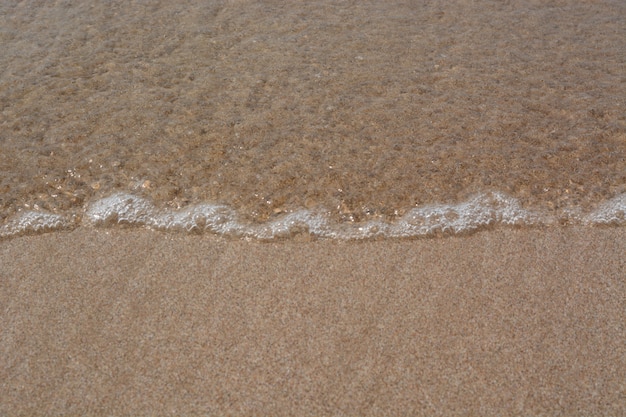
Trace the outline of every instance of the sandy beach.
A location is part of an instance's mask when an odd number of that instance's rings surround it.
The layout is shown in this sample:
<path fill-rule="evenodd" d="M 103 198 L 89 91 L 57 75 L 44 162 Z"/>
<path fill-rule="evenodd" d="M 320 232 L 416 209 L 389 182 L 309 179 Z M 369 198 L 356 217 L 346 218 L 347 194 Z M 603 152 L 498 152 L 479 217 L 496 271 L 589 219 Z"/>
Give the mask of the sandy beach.
<path fill-rule="evenodd" d="M 579 1 L 299 1 L 203 0 L 22 1 L 0 1 L 0 416 L 374 415 L 449 416 L 626 416 L 626 4 L 623 0 Z"/>
<path fill-rule="evenodd" d="M 626 259 L 626 229 L 620 228 L 557 227 L 545 229 L 498 229 L 462 237 L 352 242 L 325 240 L 264 243 L 202 235 L 169 234 L 140 229 L 89 229 L 21 237 L 0 242 L 0 415 L 545 415 L 624 415 L 626 411 Z"/>

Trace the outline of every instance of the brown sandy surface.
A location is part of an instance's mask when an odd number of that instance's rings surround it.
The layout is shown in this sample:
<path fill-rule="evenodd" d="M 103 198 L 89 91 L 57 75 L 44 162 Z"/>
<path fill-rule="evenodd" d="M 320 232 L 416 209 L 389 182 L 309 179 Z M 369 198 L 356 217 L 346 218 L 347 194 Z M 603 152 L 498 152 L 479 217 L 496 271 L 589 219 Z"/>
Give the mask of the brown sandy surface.
<path fill-rule="evenodd" d="M 502 229 L 461 237 L 356 243 L 329 241 L 263 243 L 221 239 L 214 236 L 170 235 L 138 229 L 100 230 L 82 228 L 69 232 L 22 237 L 0 242 L 0 415 L 253 415 L 626 415 L 626 228 L 576 228 L 572 227 L 541 230 Z"/>

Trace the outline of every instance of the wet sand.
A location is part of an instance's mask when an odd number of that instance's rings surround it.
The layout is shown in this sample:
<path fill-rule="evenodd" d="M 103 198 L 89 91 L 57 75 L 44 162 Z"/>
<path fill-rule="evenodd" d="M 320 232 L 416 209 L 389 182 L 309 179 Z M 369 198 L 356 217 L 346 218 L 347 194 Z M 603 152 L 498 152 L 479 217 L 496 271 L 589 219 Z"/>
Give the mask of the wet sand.
<path fill-rule="evenodd" d="M 373 241 L 359 243 L 324 240 L 263 243 L 215 237 L 167 234 L 139 229 L 80 229 L 36 236 L 26 236 L 0 242 L 0 415 L 431 415 L 624 415 L 626 411 L 626 259 L 626 228 L 553 228 L 543 229 L 499 229 L 463 237 Z"/>
<path fill-rule="evenodd" d="M 477 193 L 496 191 L 519 199 L 523 204 L 554 212 L 578 207 L 588 211 L 600 203 L 626 192 L 626 4 L 619 0 L 591 2 L 561 1 L 555 3 L 483 1 L 413 2 L 372 0 L 337 2 L 265 1 L 192 1 L 181 4 L 169 1 L 51 2 L 2 2 L 0 13 L 0 221 L 32 207 L 60 213 L 79 211 L 88 203 L 122 190 L 173 208 L 200 203 L 226 204 L 250 219 L 261 221 L 290 210 L 326 208 L 339 220 L 351 221 L 377 217 L 394 218 L 417 205 L 458 203 Z"/>

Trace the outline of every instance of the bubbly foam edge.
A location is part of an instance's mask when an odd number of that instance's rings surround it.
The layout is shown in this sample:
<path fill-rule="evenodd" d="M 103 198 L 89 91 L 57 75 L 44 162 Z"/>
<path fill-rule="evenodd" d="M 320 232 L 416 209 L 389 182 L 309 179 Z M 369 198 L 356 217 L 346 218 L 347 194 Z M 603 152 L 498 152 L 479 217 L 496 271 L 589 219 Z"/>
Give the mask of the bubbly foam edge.
<path fill-rule="evenodd" d="M 111 227 L 117 225 L 143 226 L 154 230 L 212 233 L 225 236 L 242 237 L 264 240 L 289 237 L 299 233 L 308 233 L 316 237 L 345 240 L 366 239 L 378 237 L 395 238 L 426 237 L 440 233 L 454 235 L 497 226 L 533 226 L 558 224 L 564 219 L 569 224 L 626 226 L 626 193 L 600 204 L 597 209 L 587 214 L 571 211 L 563 213 L 560 217 L 522 208 L 518 200 L 501 193 L 493 192 L 477 195 L 464 202 L 456 204 L 436 204 L 413 208 L 400 218 L 391 222 L 380 220 L 340 223 L 331 221 L 327 213 L 302 209 L 285 214 L 261 224 L 253 224 L 242 222 L 234 209 L 224 205 L 208 204 L 199 204 L 180 209 L 159 209 L 148 200 L 126 193 L 117 193 L 84 206 L 82 217 L 72 214 L 56 214 L 43 211 L 25 211 L 9 219 L 0 228 L 0 238 L 8 238 L 25 234 L 34 234 L 74 228 L 81 226 L 96 227 Z"/>

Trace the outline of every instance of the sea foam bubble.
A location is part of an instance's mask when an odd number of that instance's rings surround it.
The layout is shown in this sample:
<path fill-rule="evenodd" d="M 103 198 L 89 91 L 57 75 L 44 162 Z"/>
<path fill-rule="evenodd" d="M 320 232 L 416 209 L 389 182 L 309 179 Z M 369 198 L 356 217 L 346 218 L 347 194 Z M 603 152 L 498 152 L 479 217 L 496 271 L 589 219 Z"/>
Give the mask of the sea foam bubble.
<path fill-rule="evenodd" d="M 321 238 L 352 240 L 376 238 L 402 238 L 421 237 L 443 234 L 457 235 L 491 227 L 508 226 L 546 226 L 566 220 L 568 224 L 626 226 L 626 194 L 620 195 L 602 204 L 595 210 L 587 214 L 571 211 L 558 216 L 522 207 L 517 199 L 498 192 L 478 194 L 467 201 L 456 204 L 433 204 L 414 208 L 408 211 L 401 217 L 392 221 L 377 219 L 360 222 L 335 222 L 327 212 L 302 209 L 280 215 L 263 223 L 252 223 L 243 221 L 234 209 L 226 205 L 216 204 L 198 204 L 179 209 L 159 208 L 148 200 L 128 193 L 118 193 L 93 202 L 84 207 L 81 213 L 58 214 L 39 211 L 29 211 L 18 214 L 0 226 L 0 239 L 23 234 L 39 233 L 81 226 L 103 228 L 124 225 L 143 227 L 157 230 L 202 233 L 267 240 L 290 237 L 303 232 Z"/>
<path fill-rule="evenodd" d="M 65 216 L 51 213 L 36 211 L 27 211 L 17 215 L 10 219 L 0 227 L 0 238 L 4 238 L 24 234 L 34 234 L 63 229 L 73 226 L 74 222 L 71 216 Z"/>

